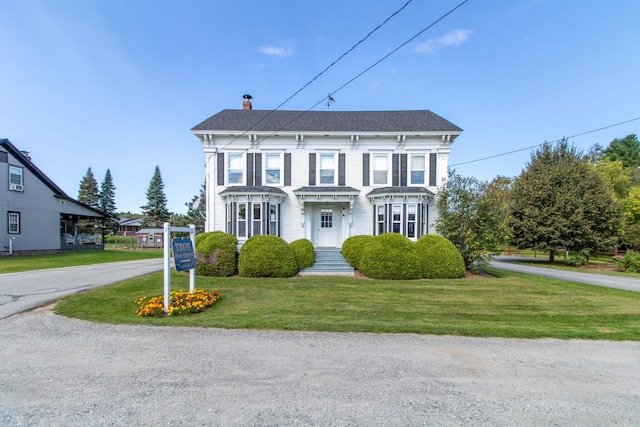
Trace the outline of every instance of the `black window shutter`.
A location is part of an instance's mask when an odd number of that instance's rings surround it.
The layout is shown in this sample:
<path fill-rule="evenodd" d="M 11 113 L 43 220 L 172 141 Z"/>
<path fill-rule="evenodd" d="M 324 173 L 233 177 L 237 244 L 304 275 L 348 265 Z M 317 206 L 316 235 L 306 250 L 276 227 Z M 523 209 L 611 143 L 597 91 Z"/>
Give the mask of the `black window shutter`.
<path fill-rule="evenodd" d="M 370 154 L 368 153 L 363 153 L 363 186 L 369 186 L 370 184 Z"/>
<path fill-rule="evenodd" d="M 392 154 L 392 186 L 396 187 L 400 185 L 400 181 L 399 179 L 400 175 L 399 170 L 399 154 Z"/>
<path fill-rule="evenodd" d="M 254 175 L 253 171 L 254 167 L 254 161 L 253 156 L 255 156 L 251 153 L 247 153 L 246 156 L 246 177 L 247 175 L 246 184 L 248 186 L 253 186 L 254 184 Z"/>
<path fill-rule="evenodd" d="M 407 186 L 407 154 L 401 154 L 400 157 L 400 186 Z"/>
<path fill-rule="evenodd" d="M 232 234 L 237 237 L 237 220 L 238 210 L 237 203 L 235 202 L 233 203 L 232 204 Z"/>
<path fill-rule="evenodd" d="M 345 164 L 346 160 L 345 157 L 345 153 L 339 153 L 339 157 L 338 167 L 339 165 L 338 184 L 340 186 L 345 186 L 346 177 L 345 176 L 346 170 L 345 172 L 346 167 Z"/>
<path fill-rule="evenodd" d="M 262 154 L 260 153 L 256 153 L 255 156 L 254 181 L 254 185 L 259 186 L 263 185 L 262 184 L 262 175 L 261 177 L 262 169 Z"/>
<path fill-rule="evenodd" d="M 310 153 L 309 156 L 309 186 L 315 186 L 316 184 L 316 154 L 314 153 Z"/>
<path fill-rule="evenodd" d="M 262 219 L 263 223 L 262 230 L 262 234 L 268 235 L 269 233 L 268 225 L 269 223 L 269 203 L 264 202 L 266 203 L 263 203 Z"/>
<path fill-rule="evenodd" d="M 284 185 L 287 186 L 291 186 L 291 153 L 285 153 L 284 156 Z"/>
<path fill-rule="evenodd" d="M 436 172 L 437 154 L 435 153 L 431 153 L 430 155 L 429 170 L 429 185 L 431 186 L 435 186 L 437 185 Z"/>
<path fill-rule="evenodd" d="M 421 223 L 422 217 L 422 206 L 424 205 L 419 204 L 417 205 L 416 206 L 416 225 L 415 223 L 416 238 L 420 238 L 422 234 L 422 221 Z"/>
<path fill-rule="evenodd" d="M 224 186 L 225 184 L 225 166 L 224 153 L 218 153 L 217 156 L 217 161 L 218 171 L 217 175 L 218 185 Z"/>

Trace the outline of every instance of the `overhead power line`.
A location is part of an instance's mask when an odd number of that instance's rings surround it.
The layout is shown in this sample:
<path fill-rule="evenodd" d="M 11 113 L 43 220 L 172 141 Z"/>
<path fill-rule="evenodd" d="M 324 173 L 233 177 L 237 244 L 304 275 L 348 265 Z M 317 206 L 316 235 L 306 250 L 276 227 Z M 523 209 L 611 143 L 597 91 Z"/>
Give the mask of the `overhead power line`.
<path fill-rule="evenodd" d="M 329 94 L 334 94 L 340 91 L 370 70 L 428 30 L 447 17 L 470 0 L 465 0 L 460 3 L 442 15 L 413 36 L 388 53 L 341 86 Z M 325 101 L 328 98 L 324 97 L 322 99 L 287 122 L 259 141 L 261 142 L 271 137 L 282 129 L 295 121 L 300 117 L 310 111 L 317 106 Z M 226 148 L 240 137 L 248 132 L 255 126 L 262 121 L 277 109 L 271 111 L 258 122 L 228 143 L 222 149 Z M 410 2 L 407 2 L 398 12 L 404 8 Z"/>
<path fill-rule="evenodd" d="M 457 163 L 448 166 L 452 167 L 473 163 L 491 159 L 531 149 L 540 147 L 547 144 L 552 144 L 560 142 L 567 139 L 570 139 L 589 134 L 594 133 L 606 129 L 618 126 L 635 121 L 640 120 L 640 116 L 632 119 L 617 123 L 602 127 L 588 131 L 565 137 L 551 141 L 546 141 L 542 143 L 535 145 L 515 150 L 494 155 L 486 157 L 468 161 Z"/>
<path fill-rule="evenodd" d="M 258 121 L 252 125 L 241 134 L 235 137 L 235 138 L 222 148 L 223 149 L 227 147 L 234 142 L 240 137 L 244 135 L 276 111 L 306 88 L 346 56 L 351 53 L 354 49 L 365 41 L 378 30 L 390 21 L 394 17 L 407 7 L 413 0 L 408 0 L 404 5 L 394 12 L 367 34 L 367 35 L 352 46 L 329 65 L 285 100 Z"/>

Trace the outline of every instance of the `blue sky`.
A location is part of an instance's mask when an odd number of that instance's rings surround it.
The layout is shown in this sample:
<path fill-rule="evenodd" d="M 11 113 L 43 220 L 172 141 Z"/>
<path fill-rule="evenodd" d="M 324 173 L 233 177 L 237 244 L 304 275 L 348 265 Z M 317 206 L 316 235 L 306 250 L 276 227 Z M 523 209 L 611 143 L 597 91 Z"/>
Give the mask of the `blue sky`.
<path fill-rule="evenodd" d="M 10 139 L 19 149 L 31 152 L 34 163 L 72 197 L 77 197 L 80 181 L 90 166 L 100 184 L 108 167 L 115 182 L 117 210 L 139 212 L 156 164 L 161 168 L 169 210 L 182 213 L 204 181 L 204 156 L 199 142 L 189 129 L 222 109 L 241 108 L 242 94 L 251 93 L 254 109 L 274 109 L 398 9 L 406 0 L 241 1 L 193 0 L 0 0 L 0 137 Z M 450 161 L 458 173 L 488 181 L 497 175 L 516 176 L 530 158 L 531 150 L 466 164 L 462 163 L 528 147 L 640 117 L 640 33 L 637 28 L 640 2 L 635 0 L 471 0 L 354 81 L 348 82 L 459 4 L 461 0 L 413 0 L 407 7 L 282 108 L 295 110 L 326 109 L 323 99 L 331 92 L 336 101 L 331 110 L 382 110 L 429 109 L 465 129 L 453 145 Z M 640 119 L 569 140 L 585 150 L 597 142 L 605 146 L 614 138 L 640 132 Z"/>

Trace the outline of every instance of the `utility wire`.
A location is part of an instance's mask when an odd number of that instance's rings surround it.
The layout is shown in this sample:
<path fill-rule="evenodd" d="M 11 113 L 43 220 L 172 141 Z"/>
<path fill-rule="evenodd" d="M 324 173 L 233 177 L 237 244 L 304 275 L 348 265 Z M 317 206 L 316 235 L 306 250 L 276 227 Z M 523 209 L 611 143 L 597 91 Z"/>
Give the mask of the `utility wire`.
<path fill-rule="evenodd" d="M 415 39 L 441 21 L 469 1 L 470 0 L 465 0 L 444 14 L 403 43 L 385 55 L 380 59 L 335 90 L 330 94 L 335 94 L 350 84 L 380 63 Z M 317 106 L 325 101 L 326 97 L 323 97 L 322 99 L 290 120 L 259 141 L 259 143 L 271 137 L 282 129 L 295 121 L 303 115 L 310 111 Z M 248 130 L 239 135 L 222 148 L 223 149 L 227 147 L 232 143 L 251 129 Z M 262 119 L 258 123 L 275 111 L 273 109 L 269 114 Z"/>
<path fill-rule="evenodd" d="M 539 147 L 547 144 L 551 144 L 563 141 L 563 140 L 570 139 L 596 132 L 628 123 L 638 120 L 640 120 L 640 116 L 632 119 L 595 129 L 577 134 L 571 136 L 565 137 L 551 141 L 546 141 L 543 143 L 519 149 L 486 157 L 482 158 L 458 163 L 449 165 L 451 167 L 468 164 L 495 158 L 519 152 Z"/>
<path fill-rule="evenodd" d="M 334 66 L 347 55 L 366 40 L 378 30 L 408 6 L 413 0 L 408 0 L 405 4 L 393 13 L 371 31 L 363 38 L 355 44 L 324 69 L 285 100 L 258 121 L 252 125 L 244 132 L 233 139 L 221 149 L 224 149 L 234 142 L 240 137 L 244 135 L 284 105 L 321 76 L 327 71 Z"/>

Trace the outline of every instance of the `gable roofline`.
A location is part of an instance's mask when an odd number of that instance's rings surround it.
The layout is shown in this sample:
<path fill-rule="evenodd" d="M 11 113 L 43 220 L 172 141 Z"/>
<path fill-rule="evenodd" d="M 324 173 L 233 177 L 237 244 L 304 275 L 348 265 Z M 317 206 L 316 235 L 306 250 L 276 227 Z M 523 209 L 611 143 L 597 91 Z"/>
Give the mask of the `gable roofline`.
<path fill-rule="evenodd" d="M 74 199 L 69 196 L 59 187 L 31 161 L 14 145 L 7 139 L 0 139 L 0 147 L 5 149 L 20 163 L 26 168 L 50 189 L 54 192 L 54 197 L 66 200 L 76 204 L 86 209 L 88 209 L 98 214 L 102 217 L 104 217 L 104 213 Z"/>
<path fill-rule="evenodd" d="M 461 133 L 462 129 L 438 115 L 428 110 L 363 111 L 304 111 L 282 110 L 239 110 L 225 109 L 205 120 L 191 129 L 196 134 L 210 132 L 222 133 L 245 132 L 253 131 L 258 132 L 322 132 L 369 133 L 373 132 L 392 133 L 404 132 L 409 133 L 443 132 L 452 133 Z"/>

